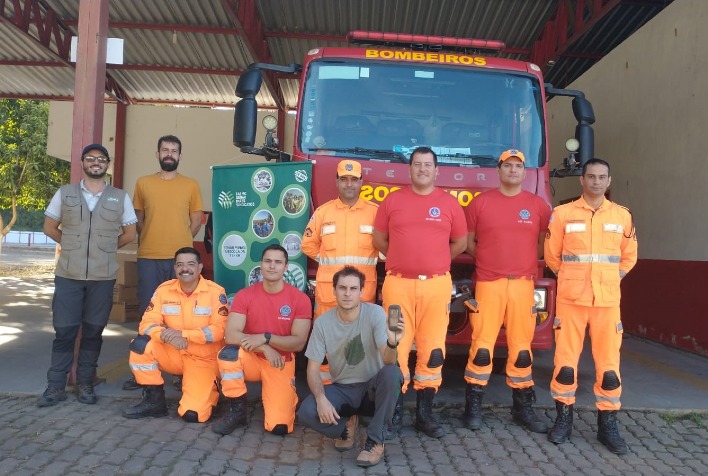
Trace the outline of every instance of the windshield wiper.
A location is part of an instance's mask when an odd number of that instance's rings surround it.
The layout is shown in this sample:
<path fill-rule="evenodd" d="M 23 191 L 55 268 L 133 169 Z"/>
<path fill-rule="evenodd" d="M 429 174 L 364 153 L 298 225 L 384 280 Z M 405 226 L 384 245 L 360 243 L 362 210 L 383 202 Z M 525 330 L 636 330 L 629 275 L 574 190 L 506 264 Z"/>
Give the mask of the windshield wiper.
<path fill-rule="evenodd" d="M 349 153 L 352 154 L 358 154 L 381 159 L 393 159 L 404 164 L 408 164 L 408 158 L 402 153 L 394 150 L 378 149 L 371 149 L 359 147 L 347 148 L 337 148 L 324 147 L 320 148 L 309 149 L 315 152 L 325 151 Z"/>

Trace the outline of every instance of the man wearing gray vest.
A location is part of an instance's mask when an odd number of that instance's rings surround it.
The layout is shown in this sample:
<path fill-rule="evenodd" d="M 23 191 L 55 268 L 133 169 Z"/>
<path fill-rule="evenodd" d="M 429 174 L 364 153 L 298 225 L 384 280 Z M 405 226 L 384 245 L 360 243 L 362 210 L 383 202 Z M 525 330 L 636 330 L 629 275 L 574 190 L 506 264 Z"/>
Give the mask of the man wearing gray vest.
<path fill-rule="evenodd" d="M 78 332 L 82 329 L 77 362 L 76 386 L 78 402 L 93 405 L 97 400 L 93 387 L 93 381 L 102 344 L 102 333 L 108 321 L 112 305 L 113 290 L 118 270 L 116 250 L 135 239 L 137 218 L 129 197 L 124 191 L 109 185 L 103 180 L 111 161 L 107 151 L 101 144 L 91 144 L 84 148 L 81 155 L 84 177 L 78 184 L 63 185 L 54 195 L 45 213 L 44 233 L 62 246 L 55 273 L 55 289 L 52 306 L 55 335 L 52 348 L 51 365 L 47 375 L 48 387 L 36 403 L 39 407 L 52 406 L 66 399 L 65 388 L 68 374 L 73 364 L 74 347 Z"/>

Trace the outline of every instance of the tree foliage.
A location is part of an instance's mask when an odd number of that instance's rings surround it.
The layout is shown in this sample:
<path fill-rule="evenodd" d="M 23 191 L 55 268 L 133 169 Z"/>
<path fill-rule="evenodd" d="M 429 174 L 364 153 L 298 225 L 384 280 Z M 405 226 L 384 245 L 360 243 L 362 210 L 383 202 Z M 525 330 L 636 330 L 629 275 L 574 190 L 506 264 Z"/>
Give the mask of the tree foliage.
<path fill-rule="evenodd" d="M 9 222 L 6 226 L 0 215 L 0 235 L 4 236 L 9 232 L 17 219 L 18 206 L 30 210 L 40 210 L 45 208 L 56 190 L 61 185 L 68 182 L 70 177 L 70 164 L 66 162 L 47 155 L 48 102 L 25 100 L 0 99 L 0 209 L 11 210 L 12 214 Z"/>

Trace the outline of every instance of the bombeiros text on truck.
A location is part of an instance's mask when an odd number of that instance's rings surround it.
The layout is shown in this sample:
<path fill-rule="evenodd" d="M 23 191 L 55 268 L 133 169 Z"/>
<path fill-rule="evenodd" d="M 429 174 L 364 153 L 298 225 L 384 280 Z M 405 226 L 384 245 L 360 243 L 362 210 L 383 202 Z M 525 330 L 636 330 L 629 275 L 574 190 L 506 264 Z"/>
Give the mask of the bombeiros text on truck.
<path fill-rule="evenodd" d="M 579 175 L 582 164 L 594 156 L 593 108 L 580 91 L 557 89 L 543 81 L 541 70 L 536 64 L 496 57 L 505 47 L 503 42 L 486 40 L 355 31 L 348 34 L 349 42 L 359 46 L 315 48 L 309 51 L 302 65 L 283 66 L 255 63 L 238 80 L 233 141 L 244 153 L 263 155 L 268 160 L 312 162 L 312 205 L 316 207 L 337 196 L 334 179 L 338 162 L 345 158 L 361 161 L 364 183 L 360 197 L 380 203 L 389 194 L 408 184 L 410 154 L 418 146 L 430 146 L 439 157 L 439 174 L 435 184 L 454 196 L 466 208 L 480 192 L 500 186 L 496 169 L 499 153 L 512 147 L 525 153 L 527 174 L 522 187 L 551 203 L 549 177 Z M 300 75 L 301 82 L 296 116 L 292 155 L 279 150 L 275 130 L 279 120 L 267 115 L 262 124 L 268 130 L 263 147 L 254 147 L 258 107 L 255 97 L 259 93 L 263 70 L 282 75 Z M 463 304 L 473 292 L 473 265 L 470 257 L 464 253 L 453 262 L 452 273 L 454 283 L 447 346 L 464 345 L 465 353 L 472 337 L 467 307 Z M 546 102 L 552 96 L 572 96 L 572 109 L 577 122 L 575 137 L 567 140 L 568 155 L 559 169 L 550 170 L 547 133 Z M 539 277 L 535 283 L 535 297 L 538 313 L 536 330 L 532 345 L 536 349 L 550 349 L 553 341 L 552 328 L 555 306 L 556 280 L 544 276 L 543 261 L 539 260 Z M 310 262 L 308 277 L 314 282 L 316 263 Z M 496 345 L 504 347 L 506 339 L 503 328 Z"/>

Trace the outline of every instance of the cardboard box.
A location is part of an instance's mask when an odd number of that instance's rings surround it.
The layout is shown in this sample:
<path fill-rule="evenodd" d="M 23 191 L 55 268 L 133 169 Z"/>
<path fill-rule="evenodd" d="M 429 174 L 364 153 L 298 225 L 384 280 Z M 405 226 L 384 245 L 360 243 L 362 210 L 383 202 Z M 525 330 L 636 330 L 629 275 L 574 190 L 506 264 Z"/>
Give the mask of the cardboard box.
<path fill-rule="evenodd" d="M 141 317 L 139 314 L 139 303 L 114 302 L 109 318 L 109 322 L 119 323 L 139 321 Z"/>
<path fill-rule="evenodd" d="M 113 291 L 113 302 L 123 302 L 134 303 L 138 302 L 137 291 L 137 286 L 131 286 L 120 284 L 115 284 Z"/>
<path fill-rule="evenodd" d="M 132 262 L 137 262 L 137 248 L 133 249 L 125 249 L 130 245 L 125 245 L 127 246 L 118 250 L 116 254 L 116 258 L 119 263 L 127 261 Z"/>
<path fill-rule="evenodd" d="M 127 261 L 118 261 L 119 268 L 118 273 L 116 280 L 116 285 L 133 286 L 137 286 L 137 275 L 138 277 L 137 268 L 137 262 Z"/>

